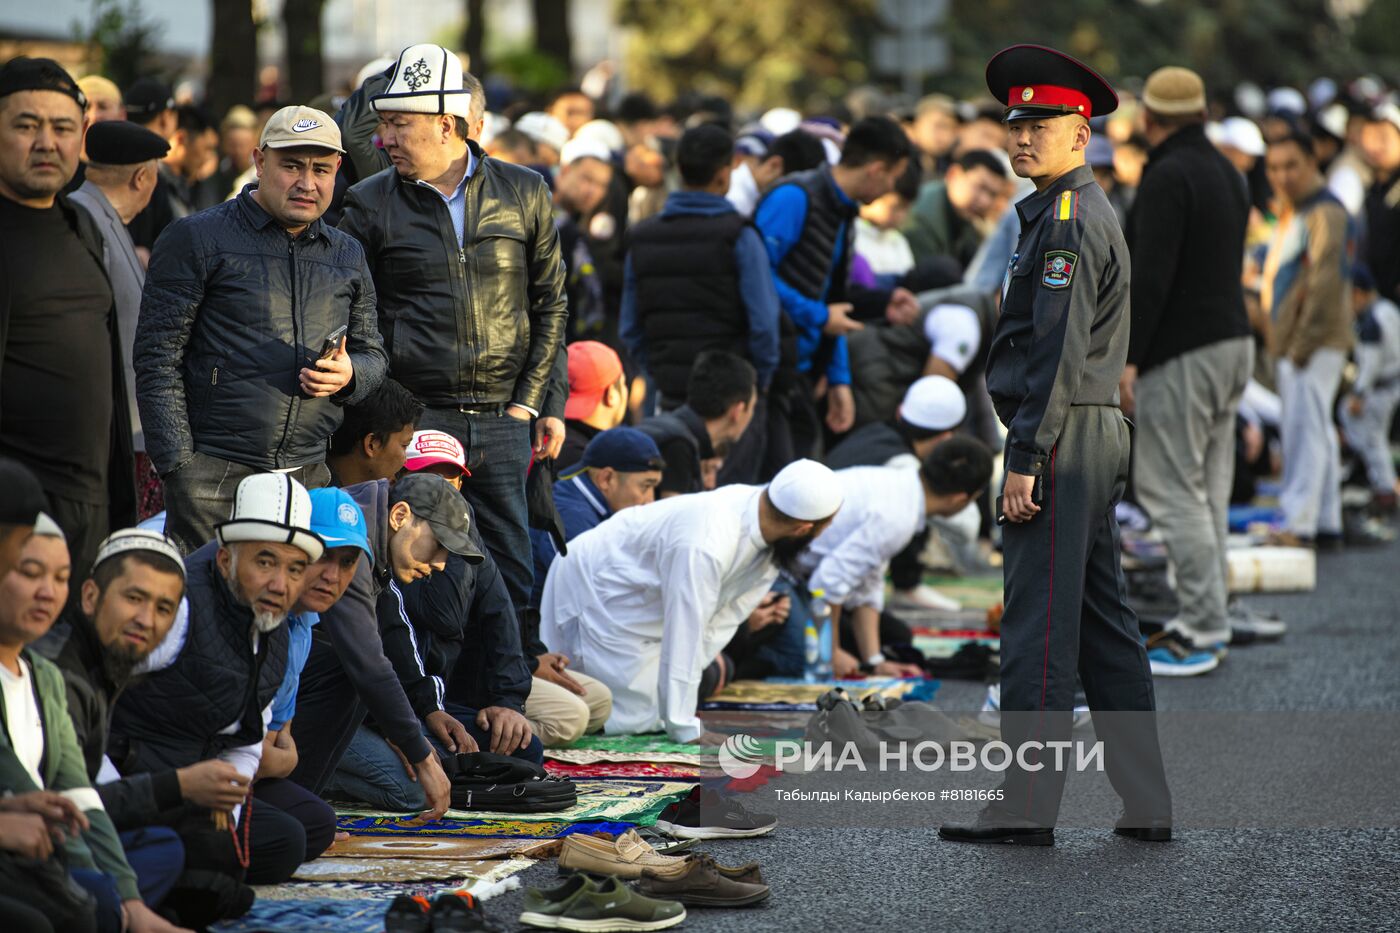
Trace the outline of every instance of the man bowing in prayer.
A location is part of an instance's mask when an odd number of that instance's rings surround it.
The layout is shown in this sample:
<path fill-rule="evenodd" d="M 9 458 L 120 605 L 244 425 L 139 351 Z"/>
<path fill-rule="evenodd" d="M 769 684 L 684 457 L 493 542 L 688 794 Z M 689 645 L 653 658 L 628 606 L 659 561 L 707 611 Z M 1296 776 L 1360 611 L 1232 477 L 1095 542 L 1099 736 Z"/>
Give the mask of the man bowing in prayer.
<path fill-rule="evenodd" d="M 571 668 L 603 681 L 613 693 L 613 710 L 604 727 L 607 734 L 665 730 L 673 741 L 718 745 L 724 737 L 705 731 L 697 714 L 702 673 L 771 588 L 781 567 L 788 567 L 829 524 L 842 503 L 841 487 L 832 470 L 811 460 L 799 460 L 782 469 L 767 487 L 734 485 L 625 510 L 569 542 L 568 553 L 553 563 L 543 592 L 541 630 L 542 641 L 571 658 Z"/>

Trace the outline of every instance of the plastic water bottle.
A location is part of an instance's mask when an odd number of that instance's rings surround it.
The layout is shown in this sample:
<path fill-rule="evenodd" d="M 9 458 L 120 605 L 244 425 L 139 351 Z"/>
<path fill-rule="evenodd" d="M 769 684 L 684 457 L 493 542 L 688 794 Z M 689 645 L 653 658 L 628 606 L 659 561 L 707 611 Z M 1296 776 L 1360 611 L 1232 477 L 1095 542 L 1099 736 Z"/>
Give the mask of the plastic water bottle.
<path fill-rule="evenodd" d="M 826 602 L 824 589 L 811 590 L 810 615 L 804 630 L 804 679 L 810 683 L 830 681 L 832 674 L 832 649 L 831 612 Z"/>

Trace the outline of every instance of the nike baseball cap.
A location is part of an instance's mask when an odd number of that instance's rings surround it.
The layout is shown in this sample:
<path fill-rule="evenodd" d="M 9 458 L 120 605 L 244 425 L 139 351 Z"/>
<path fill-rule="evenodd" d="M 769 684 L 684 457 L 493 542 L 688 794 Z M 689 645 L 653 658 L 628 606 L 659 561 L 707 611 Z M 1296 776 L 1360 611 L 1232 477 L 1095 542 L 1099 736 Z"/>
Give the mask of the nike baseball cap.
<path fill-rule="evenodd" d="M 339 127 L 330 116 L 319 110 L 304 106 L 295 105 L 282 108 L 273 114 L 264 127 L 259 143 L 259 148 L 318 147 L 344 154 Z"/>

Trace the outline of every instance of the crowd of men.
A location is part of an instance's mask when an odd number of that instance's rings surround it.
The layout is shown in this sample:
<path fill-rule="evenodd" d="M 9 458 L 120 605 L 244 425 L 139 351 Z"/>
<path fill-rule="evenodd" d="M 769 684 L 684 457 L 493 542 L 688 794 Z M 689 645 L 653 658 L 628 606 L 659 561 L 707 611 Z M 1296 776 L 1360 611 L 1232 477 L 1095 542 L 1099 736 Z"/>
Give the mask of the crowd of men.
<path fill-rule="evenodd" d="M 368 70 L 345 98 L 208 114 L 150 78 L 123 90 L 98 75 L 76 80 L 50 59 L 15 58 L 0 70 L 0 791 L 0 916 L 27 929 L 156 931 L 201 926 L 248 910 L 253 884 L 282 882 L 334 840 L 333 799 L 440 817 L 450 800 L 444 757 L 480 749 L 530 759 L 590 732 L 666 732 L 673 741 L 718 744 L 696 710 L 733 678 L 803 675 L 815 592 L 833 612 L 835 676 L 924 674 L 901 615 L 959 606 L 922 582 L 931 559 L 964 571 L 986 566 L 1004 520 L 1056 536 L 1034 518 L 1060 442 L 1111 450 L 1126 477 L 1129 450 L 1119 414 L 1067 417 L 1087 388 L 1136 422 L 1128 500 L 1152 523 L 1174 566 L 1178 609 L 1143 646 L 1154 674 L 1179 677 L 1217 667 L 1227 645 L 1280 637 L 1287 627 L 1228 598 L 1227 506 L 1252 499 L 1256 478 L 1281 472 L 1279 543 L 1323 549 L 1391 539 L 1398 487 L 1390 444 L 1400 383 L 1400 108 L 1376 86 L 1271 94 L 1265 112 L 1216 120 L 1201 78 L 1182 67 L 1155 71 L 1122 117 L 1085 121 L 1065 140 L 1068 178 L 1098 184 L 1104 200 L 1082 248 L 1035 219 L 1076 220 L 1080 191 L 1030 192 L 1037 142 L 1007 143 L 1014 105 L 969 105 L 935 94 L 908 108 L 808 116 L 781 108 L 744 123 L 718 98 L 665 107 L 634 93 L 609 110 L 576 87 L 487 113 L 487 93 L 450 50 L 419 44 Z M 1111 540 L 1087 585 L 1117 591 L 1117 523 L 1094 513 L 1080 543 Z M 1068 289 L 1085 264 L 1058 324 L 1007 320 L 1034 289 Z M 1132 327 L 1091 328 L 1095 304 L 1124 309 Z M 1359 508 L 1343 508 L 1348 465 L 1366 491 Z M 1005 505 L 996 505 L 994 452 L 1004 448 Z M 1123 271 L 1093 293 L 1092 262 Z"/>

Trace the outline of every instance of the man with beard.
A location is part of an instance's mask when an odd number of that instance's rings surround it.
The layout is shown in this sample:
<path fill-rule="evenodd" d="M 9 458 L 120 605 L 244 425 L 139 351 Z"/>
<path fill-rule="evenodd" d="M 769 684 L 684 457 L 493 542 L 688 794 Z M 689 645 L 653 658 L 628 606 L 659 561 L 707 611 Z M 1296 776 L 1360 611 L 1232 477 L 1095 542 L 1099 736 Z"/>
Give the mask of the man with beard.
<path fill-rule="evenodd" d="M 571 658 L 571 668 L 606 683 L 615 700 L 604 730 L 610 734 L 665 730 L 673 741 L 717 745 L 724 737 L 705 731 L 696 713 L 704 669 L 766 595 L 783 567 L 793 568 L 799 555 L 830 523 L 842 503 L 841 487 L 833 471 L 813 461 L 803 459 L 785 467 L 767 487 L 733 486 L 624 510 L 569 542 L 568 552 L 554 561 L 543 593 L 541 635 L 545 644 Z"/>
<path fill-rule="evenodd" d="M 757 396 L 756 370 L 748 361 L 725 351 L 712 350 L 699 354 L 689 376 L 685 404 L 673 411 L 646 419 L 638 427 L 656 442 L 665 463 L 662 481 L 656 492 L 657 499 L 714 488 L 715 469 L 711 461 L 722 460 L 747 429 L 753 417 Z"/>
<path fill-rule="evenodd" d="M 284 620 L 300 598 L 311 565 L 321 558 L 325 544 L 311 529 L 311 505 L 307 490 L 287 474 L 263 473 L 244 478 L 237 487 L 231 519 L 217 526 L 216 539 L 186 558 L 187 626 L 171 637 L 144 663 L 150 674 L 128 688 L 115 704 L 108 754 L 121 775 L 183 768 L 214 757 L 233 766 L 237 773 L 224 774 L 218 802 L 186 800 L 162 813 L 160 821 L 178 830 L 186 847 L 185 870 L 167 902 L 184 921 L 196 927 L 246 912 L 253 894 L 243 883 L 251 865 L 264 884 L 287 879 L 296 866 L 285 856 L 305 851 L 305 829 L 301 822 L 265 800 L 245 806 L 247 792 L 258 770 L 272 701 L 283 680 L 288 660 L 288 635 Z"/>
<path fill-rule="evenodd" d="M 133 528 L 115 532 L 100 544 L 91 576 L 81 584 L 80 598 L 68 620 L 60 623 L 34 646 L 63 672 L 69 714 L 87 773 L 114 825 L 148 903 L 159 904 L 179 874 L 184 850 L 176 833 L 158 825 L 162 811 L 179 806 L 183 799 L 213 807 L 238 775 L 232 764 L 212 758 L 187 767 L 119 776 L 106 758 L 111 707 L 132 679 L 139 664 L 163 643 L 175 624 L 185 586 L 185 570 L 177 545 L 160 533 Z M 152 887 L 148 880 L 165 876 L 166 883 Z"/>
<path fill-rule="evenodd" d="M 175 933 L 176 929 L 146 906 L 143 888 L 167 888 L 179 869 L 178 859 L 165 858 L 143 882 L 127 860 L 111 820 L 84 770 L 83 756 L 71 724 L 62 673 L 30 647 L 46 634 L 67 601 L 71 563 L 62 530 L 43 512 L 21 521 L 30 527 L 14 554 L 14 562 L 0 577 L 0 813 L 6 814 L 3 848 L 15 853 L 0 861 L 0 890 L 5 896 L 0 908 L 0 928 L 34 930 L 33 919 L 13 909 L 15 898 L 40 910 L 56 930 L 145 933 Z M 77 892 L 74 882 L 92 897 L 87 899 Z"/>

